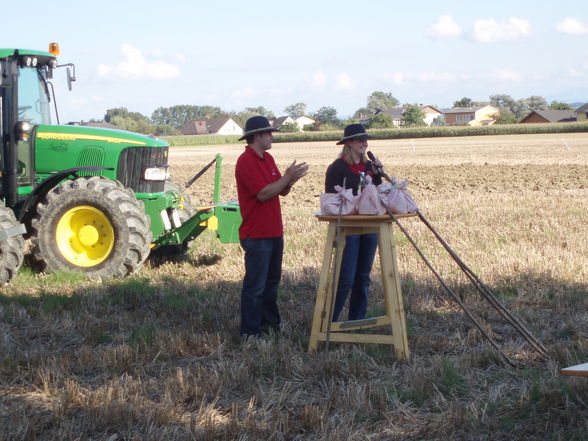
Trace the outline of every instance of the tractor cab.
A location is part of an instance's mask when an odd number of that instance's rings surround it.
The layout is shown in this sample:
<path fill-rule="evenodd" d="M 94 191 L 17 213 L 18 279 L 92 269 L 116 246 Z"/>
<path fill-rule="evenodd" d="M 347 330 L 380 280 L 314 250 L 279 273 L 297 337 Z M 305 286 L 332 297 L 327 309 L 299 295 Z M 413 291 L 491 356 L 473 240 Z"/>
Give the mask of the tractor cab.
<path fill-rule="evenodd" d="M 0 128 L 4 140 L 1 153 L 2 177 L 0 184 L 0 197 L 6 200 L 6 205 L 15 206 L 30 193 L 35 184 L 34 154 L 32 145 L 34 128 L 39 125 L 48 125 L 52 124 L 51 104 L 54 100 L 52 84 L 48 81 L 52 78 L 54 68 L 58 67 L 57 61 L 58 47 L 53 43 L 50 49 L 55 53 L 14 49 L 0 49 L 0 110 L 1 114 Z"/>

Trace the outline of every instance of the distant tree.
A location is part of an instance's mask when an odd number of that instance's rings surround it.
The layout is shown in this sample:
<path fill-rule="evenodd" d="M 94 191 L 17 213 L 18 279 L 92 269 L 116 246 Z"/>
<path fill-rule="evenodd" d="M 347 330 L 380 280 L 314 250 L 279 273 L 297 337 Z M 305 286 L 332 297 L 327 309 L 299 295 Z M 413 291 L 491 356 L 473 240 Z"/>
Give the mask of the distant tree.
<path fill-rule="evenodd" d="M 289 116 L 290 116 L 294 118 L 299 117 L 304 115 L 307 107 L 305 103 L 300 102 L 287 106 L 284 110 L 285 114 Z"/>
<path fill-rule="evenodd" d="M 166 136 L 173 135 L 180 132 L 177 129 L 170 125 L 160 125 L 155 127 L 155 134 L 159 136 Z"/>
<path fill-rule="evenodd" d="M 527 109 L 529 111 L 546 110 L 548 106 L 546 99 L 540 96 L 531 96 L 527 98 L 520 100 L 524 105 Z"/>
<path fill-rule="evenodd" d="M 522 118 L 518 118 L 514 113 L 509 110 L 505 108 L 501 108 L 498 115 L 495 120 L 496 124 L 511 124 L 518 123 L 518 121 Z"/>
<path fill-rule="evenodd" d="M 256 115 L 266 116 L 268 118 L 275 118 L 275 114 L 271 111 L 266 109 L 262 106 L 257 106 L 259 107 L 247 107 L 246 106 L 245 111 Z"/>
<path fill-rule="evenodd" d="M 232 113 L 230 116 L 237 124 L 243 127 L 248 119 L 254 116 L 265 116 L 268 118 L 275 118 L 275 114 L 271 111 L 266 109 L 262 106 L 257 107 L 246 107 L 243 111 L 236 113 Z"/>
<path fill-rule="evenodd" d="M 453 107 L 473 107 L 474 104 L 471 98 L 465 97 L 453 103 Z"/>
<path fill-rule="evenodd" d="M 569 104 L 564 102 L 552 101 L 548 108 L 551 110 L 573 110 L 573 107 Z"/>
<path fill-rule="evenodd" d="M 333 107 L 324 106 L 319 109 L 313 114 L 313 118 L 320 122 L 322 124 L 326 124 L 335 125 L 338 123 L 337 112 Z"/>
<path fill-rule="evenodd" d="M 394 126 L 391 116 L 383 112 L 380 112 L 370 118 L 368 124 L 368 129 L 385 128 L 390 128 Z"/>
<path fill-rule="evenodd" d="M 503 94 L 499 94 L 490 96 L 490 101 L 492 105 L 496 107 L 500 110 L 502 109 L 510 111 L 517 119 L 520 119 L 526 115 L 529 111 L 528 104 L 523 100 L 515 100 L 509 95 Z"/>
<path fill-rule="evenodd" d="M 296 132 L 300 131 L 298 124 L 297 124 L 294 122 L 290 123 L 290 122 L 286 123 L 285 123 L 280 126 L 279 129 L 282 132 L 288 132 L 286 133 Z"/>
<path fill-rule="evenodd" d="M 169 125 L 178 128 L 187 122 L 194 119 L 201 119 L 217 117 L 225 117 L 230 116 L 228 112 L 223 111 L 220 107 L 207 105 L 202 106 L 192 105 L 177 105 L 170 107 L 161 107 L 157 109 L 152 113 L 151 120 L 156 126 L 163 125 Z"/>
<path fill-rule="evenodd" d="M 156 130 L 150 119 L 138 112 L 129 112 L 125 107 L 108 109 L 103 120 L 114 125 L 121 130 L 126 130 L 146 134 L 153 134 Z"/>
<path fill-rule="evenodd" d="M 373 111 L 366 107 L 362 107 L 354 112 L 353 117 L 354 118 L 364 118 L 368 117 L 373 114 Z"/>
<path fill-rule="evenodd" d="M 402 117 L 404 127 L 419 126 L 424 126 L 428 125 L 424 122 L 425 114 L 420 105 L 416 104 L 408 104 L 404 106 L 403 119 Z"/>
<path fill-rule="evenodd" d="M 399 106 L 399 101 L 390 93 L 379 91 L 374 91 L 368 98 L 367 105 L 367 109 L 373 114 L 377 110 L 385 110 L 393 108 Z"/>

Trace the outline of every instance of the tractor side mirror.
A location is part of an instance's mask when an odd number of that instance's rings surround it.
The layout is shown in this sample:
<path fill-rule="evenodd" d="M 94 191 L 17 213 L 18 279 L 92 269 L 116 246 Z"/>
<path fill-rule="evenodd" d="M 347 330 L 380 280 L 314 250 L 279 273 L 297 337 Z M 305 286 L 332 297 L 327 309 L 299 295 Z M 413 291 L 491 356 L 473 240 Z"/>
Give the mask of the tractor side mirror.
<path fill-rule="evenodd" d="M 72 89 L 72 82 L 75 82 L 76 80 L 75 71 L 75 67 L 72 63 L 73 72 L 73 76 L 72 74 L 69 67 L 67 67 L 67 82 L 69 91 L 73 90 Z"/>
<path fill-rule="evenodd" d="M 29 136 L 31 129 L 31 124 L 27 121 L 20 121 L 15 124 L 14 131 L 16 140 L 19 141 L 27 140 Z"/>

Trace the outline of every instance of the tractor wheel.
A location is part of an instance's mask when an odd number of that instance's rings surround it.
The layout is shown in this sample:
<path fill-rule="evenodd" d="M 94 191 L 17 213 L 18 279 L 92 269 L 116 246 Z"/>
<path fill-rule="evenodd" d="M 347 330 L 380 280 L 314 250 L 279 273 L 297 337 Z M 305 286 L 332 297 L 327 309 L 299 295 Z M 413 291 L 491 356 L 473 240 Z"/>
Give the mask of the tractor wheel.
<path fill-rule="evenodd" d="M 24 239 L 22 235 L 14 236 L 0 242 L 0 287 L 8 284 L 16 275 L 23 262 L 24 254 Z M 16 227 L 18 223 L 12 210 L 0 204 L 0 229 Z"/>
<path fill-rule="evenodd" d="M 164 191 L 174 191 L 180 194 L 183 199 L 181 206 L 177 209 L 179 218 L 182 224 L 196 213 L 192 206 L 190 198 L 188 195 L 183 193 L 180 186 L 173 182 L 168 180 L 165 183 Z M 168 245 L 162 246 L 154 250 L 152 253 L 156 258 L 177 257 L 187 254 L 188 251 L 193 241 L 189 241 L 178 245 Z"/>
<path fill-rule="evenodd" d="M 81 271 L 89 276 L 108 277 L 123 277 L 138 270 L 149 255 L 152 236 L 149 217 L 145 213 L 144 205 L 134 197 L 134 193 L 117 182 L 98 176 L 67 180 L 51 190 L 44 200 L 40 202 L 32 222 L 32 239 L 34 251 L 50 271 L 67 270 Z"/>

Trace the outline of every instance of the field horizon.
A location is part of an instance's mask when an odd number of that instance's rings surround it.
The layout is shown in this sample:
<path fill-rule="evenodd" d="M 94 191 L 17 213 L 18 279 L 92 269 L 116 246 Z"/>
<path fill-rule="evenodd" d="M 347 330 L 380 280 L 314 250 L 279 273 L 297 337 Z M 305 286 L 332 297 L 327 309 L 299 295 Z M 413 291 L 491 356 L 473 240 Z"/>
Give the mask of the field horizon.
<path fill-rule="evenodd" d="M 402 222 L 450 286 L 479 319 L 517 367 L 508 367 L 437 282 L 403 235 L 394 228 L 411 355 L 408 361 L 396 361 L 389 345 L 332 344 L 329 352 L 306 353 L 326 231 L 324 223 L 316 221 L 326 168 L 341 152 L 334 142 L 276 143 L 270 151 L 282 172 L 293 160 L 309 162 L 310 171 L 281 202 L 285 227 L 284 269 L 278 302 L 284 319 L 281 335 L 243 343 L 238 336 L 239 296 L 243 270 L 243 252 L 238 244 L 221 245 L 210 230 L 196 240 L 185 257 L 166 262 L 151 258 L 137 274 L 125 279 L 87 280 L 75 273 L 43 274 L 25 266 L 11 285 L 0 290 L 0 440 L 409 440 L 585 440 L 588 429 L 587 383 L 584 378 L 561 377 L 558 369 L 588 361 L 588 237 L 588 133 L 370 141 L 369 149 L 383 162 L 389 174 L 409 181 L 409 188 L 424 214 L 464 261 L 547 348 L 548 358 L 542 358 L 480 297 L 423 225 L 413 217 Z M 172 180 L 183 185 L 218 153 L 223 155 L 222 199 L 235 199 L 234 164 L 244 145 L 171 147 Z M 212 169 L 186 191 L 195 207 L 212 201 L 213 177 Z M 368 315 L 379 315 L 382 309 L 379 260 L 375 260 Z"/>

